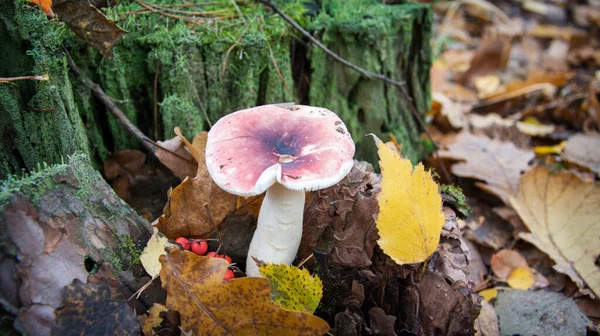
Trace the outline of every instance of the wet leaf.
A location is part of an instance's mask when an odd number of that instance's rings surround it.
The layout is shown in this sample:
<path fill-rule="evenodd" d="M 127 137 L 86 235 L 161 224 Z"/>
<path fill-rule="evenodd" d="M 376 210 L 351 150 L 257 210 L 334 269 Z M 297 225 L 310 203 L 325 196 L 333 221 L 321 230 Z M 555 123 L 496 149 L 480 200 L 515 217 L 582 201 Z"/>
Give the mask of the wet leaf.
<path fill-rule="evenodd" d="M 199 256 L 187 251 L 181 252 L 177 249 L 171 249 L 165 256 L 161 256 L 162 269 L 160 274 L 163 287 L 167 292 L 166 308 L 179 311 L 181 318 L 181 326 L 183 330 L 191 330 L 194 335 L 226 335 L 230 334 L 245 335 L 271 334 L 276 335 L 324 335 L 329 329 L 327 323 L 319 318 L 307 313 L 289 311 L 282 308 L 270 298 L 271 290 L 269 282 L 266 278 L 254 277 L 239 278 L 222 281 L 229 264 L 223 259 Z"/>
<path fill-rule="evenodd" d="M 158 258 L 165 253 L 165 248 L 169 243 L 168 239 L 162 236 L 156 228 L 153 228 L 153 234 L 147 244 L 140 256 L 140 261 L 142 265 L 146 271 L 151 277 L 155 277 L 159 275 L 162 266 Z"/>
<path fill-rule="evenodd" d="M 53 0 L 52 7 L 61 20 L 65 22 L 73 32 L 98 51 L 103 55 L 108 57 L 112 57 L 112 48 L 121 38 L 127 32 L 105 16 L 102 12 L 92 5 L 86 0 Z"/>
<path fill-rule="evenodd" d="M 311 276 L 306 269 L 300 269 L 294 266 L 282 264 L 281 265 L 269 264 L 259 266 L 260 274 L 270 280 L 272 294 L 271 298 L 285 309 L 303 312 L 314 313 L 323 295 L 323 287 L 321 281 L 318 276 Z"/>
<path fill-rule="evenodd" d="M 76 279 L 72 284 L 65 288 L 63 294 L 65 304 L 63 308 L 56 310 L 56 316 L 57 322 L 52 331 L 54 335 L 124 335 L 137 334 L 140 330 L 139 324 L 133 311 L 128 305 L 126 299 L 114 289 L 106 284 L 98 284 L 84 283 Z"/>
<path fill-rule="evenodd" d="M 377 198 L 380 208 L 377 220 L 377 227 L 380 237 L 378 244 L 386 254 L 399 264 L 423 262 L 434 252 L 438 245 L 441 231 L 445 221 L 442 211 L 442 202 L 437 185 L 433 180 L 429 172 L 426 172 L 422 164 L 413 167 L 409 160 L 403 158 L 375 137 L 382 171 L 381 191 Z"/>
<path fill-rule="evenodd" d="M 487 183 L 476 182 L 476 185 L 482 189 L 496 195 L 507 204 L 509 195 L 516 195 L 518 188 L 518 183 L 521 173 L 529 168 L 528 163 L 535 156 L 532 151 L 520 149 L 509 142 L 501 142 L 497 140 L 463 131 L 459 135 L 454 143 L 449 146 L 448 150 L 440 151 L 440 157 L 466 161 L 452 165 L 452 171 L 456 176 L 476 178 Z"/>
<path fill-rule="evenodd" d="M 559 172 L 553 175 L 546 168 L 536 167 L 522 177 L 519 186 L 519 194 L 515 197 L 511 197 L 510 202 L 528 228 L 532 233 L 520 233 L 521 237 L 534 245 L 551 257 L 556 263 L 554 269 L 569 276 L 578 285 L 582 292 L 593 297 L 600 295 L 600 270 L 597 265 L 597 259 L 600 254 L 600 244 L 598 244 L 598 232 L 600 232 L 600 206 L 600 186 L 584 182 L 575 175 L 567 172 Z"/>
<path fill-rule="evenodd" d="M 499 293 L 495 302 L 495 308 L 499 318 L 500 329 L 503 335 L 586 335 L 586 328 L 589 322 L 587 318 L 576 305 L 574 301 L 559 293 L 544 291 L 531 291 L 507 290 Z"/>

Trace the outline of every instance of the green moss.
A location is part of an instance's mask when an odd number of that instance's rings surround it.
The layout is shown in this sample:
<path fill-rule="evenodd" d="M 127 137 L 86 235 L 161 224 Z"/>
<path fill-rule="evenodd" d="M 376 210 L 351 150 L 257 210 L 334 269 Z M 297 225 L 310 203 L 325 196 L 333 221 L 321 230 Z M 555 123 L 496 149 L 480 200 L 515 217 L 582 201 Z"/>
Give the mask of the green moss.
<path fill-rule="evenodd" d="M 441 187 L 441 192 L 453 196 L 457 200 L 454 205 L 461 214 L 466 217 L 470 214 L 471 210 L 470 206 L 467 203 L 466 197 L 463 192 L 461 188 L 455 185 L 450 185 L 443 184 Z"/>
<path fill-rule="evenodd" d="M 63 27 L 56 21 L 49 21 L 40 10 L 17 0 L 0 2 L 0 48 L 5 56 L 0 63 L 0 77 L 9 77 L 48 74 L 49 81 L 21 81 L 10 84 L 0 84 L 0 126 L 3 136 L 0 147 L 4 164 L 0 169 L 0 178 L 6 178 L 9 174 L 17 172 L 23 167 L 31 170 L 37 162 L 55 163 L 60 161 L 61 156 L 71 154 L 77 151 L 88 152 L 88 144 L 83 125 L 73 97 L 71 84 L 69 80 L 65 58 L 60 48 L 61 46 Z"/>

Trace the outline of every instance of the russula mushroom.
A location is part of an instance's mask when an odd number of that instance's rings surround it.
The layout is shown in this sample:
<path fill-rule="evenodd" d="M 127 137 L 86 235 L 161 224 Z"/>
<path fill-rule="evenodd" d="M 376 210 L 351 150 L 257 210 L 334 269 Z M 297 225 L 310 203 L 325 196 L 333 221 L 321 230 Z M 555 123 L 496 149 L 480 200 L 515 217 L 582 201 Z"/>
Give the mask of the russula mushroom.
<path fill-rule="evenodd" d="M 330 187 L 347 175 L 352 168 L 355 145 L 345 125 L 336 114 L 324 108 L 288 104 L 259 106 L 235 112 L 220 119 L 209 131 L 206 147 L 206 164 L 211 177 L 219 187 L 235 195 L 250 196 L 266 192 L 259 215 L 256 229 L 249 248 L 246 270 L 247 276 L 261 276 L 252 256 L 265 262 L 279 264 L 290 264 L 294 261 L 301 239 L 305 192 Z"/>

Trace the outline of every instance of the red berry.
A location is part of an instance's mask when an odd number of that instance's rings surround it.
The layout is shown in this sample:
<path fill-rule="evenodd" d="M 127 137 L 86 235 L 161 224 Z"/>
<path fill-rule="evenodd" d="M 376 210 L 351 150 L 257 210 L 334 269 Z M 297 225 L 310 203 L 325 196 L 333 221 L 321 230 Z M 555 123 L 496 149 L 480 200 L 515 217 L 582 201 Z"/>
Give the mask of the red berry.
<path fill-rule="evenodd" d="M 235 276 L 232 270 L 229 269 L 228 268 L 224 277 L 224 280 L 229 280 L 234 278 Z"/>
<path fill-rule="evenodd" d="M 196 254 L 199 255 L 203 255 L 207 252 L 208 248 L 208 244 L 205 241 L 201 240 L 193 240 L 191 244 L 191 251 Z"/>
<path fill-rule="evenodd" d="M 183 247 L 184 250 L 189 250 L 190 248 L 190 243 L 188 239 L 183 237 L 180 237 L 176 239 L 175 242 L 179 244 Z"/>
<path fill-rule="evenodd" d="M 216 252 L 212 251 L 214 252 L 209 252 L 205 255 L 209 257 L 214 257 L 216 256 Z"/>
<path fill-rule="evenodd" d="M 222 258 L 223 258 L 230 264 L 232 264 L 232 260 L 231 257 L 230 257 L 227 255 L 223 255 Z"/>

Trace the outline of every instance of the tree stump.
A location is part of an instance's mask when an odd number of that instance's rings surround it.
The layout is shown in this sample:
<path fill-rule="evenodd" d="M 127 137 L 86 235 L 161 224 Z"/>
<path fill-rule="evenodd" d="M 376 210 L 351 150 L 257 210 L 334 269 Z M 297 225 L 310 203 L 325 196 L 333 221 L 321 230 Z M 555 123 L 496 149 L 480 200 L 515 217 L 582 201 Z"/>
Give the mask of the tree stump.
<path fill-rule="evenodd" d="M 63 305 L 63 288 L 69 285 L 76 279 L 86 282 L 102 279 L 128 297 L 150 279 L 139 262 L 139 255 L 151 235 L 151 225 L 139 216 L 113 192 L 111 188 L 93 168 L 85 155 L 69 156 L 69 163 L 47 167 L 21 179 L 9 178 L 0 184 L 0 292 L 5 310 L 7 305 L 18 309 L 14 326 L 22 332 L 32 335 L 48 335 L 55 322 L 54 310 Z M 147 307 L 137 307 L 141 312 Z"/>

